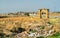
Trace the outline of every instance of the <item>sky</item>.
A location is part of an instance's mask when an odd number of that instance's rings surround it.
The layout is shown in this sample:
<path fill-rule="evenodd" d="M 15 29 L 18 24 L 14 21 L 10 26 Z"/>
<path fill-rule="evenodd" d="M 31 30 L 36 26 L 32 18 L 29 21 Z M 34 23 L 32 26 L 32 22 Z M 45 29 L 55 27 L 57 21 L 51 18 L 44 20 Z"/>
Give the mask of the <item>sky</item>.
<path fill-rule="evenodd" d="M 28 12 L 32 11 L 31 12 L 35 11 L 35 12 L 39 9 L 43 8 L 47 8 L 51 10 L 50 11 L 54 12 L 54 11 L 58 12 L 56 11 L 60 11 L 60 0 L 0 0 L 0 13 L 5 13 L 16 12 L 21 11 Z"/>

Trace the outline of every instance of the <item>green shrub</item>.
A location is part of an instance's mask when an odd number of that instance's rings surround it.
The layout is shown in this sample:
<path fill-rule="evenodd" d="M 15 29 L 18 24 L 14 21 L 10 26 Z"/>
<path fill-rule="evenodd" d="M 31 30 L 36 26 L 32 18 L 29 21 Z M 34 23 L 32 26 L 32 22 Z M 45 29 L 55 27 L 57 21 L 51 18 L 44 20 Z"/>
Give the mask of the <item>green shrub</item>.
<path fill-rule="evenodd" d="M 39 36 L 41 37 L 36 37 L 39 38 L 44 38 L 44 36 Z"/>
<path fill-rule="evenodd" d="M 33 32 L 37 32 L 37 30 L 34 30 L 30 29 L 30 32 L 35 33 Z"/>
<path fill-rule="evenodd" d="M 57 33 L 51 36 L 46 37 L 48 38 L 60 38 L 60 33 Z"/>

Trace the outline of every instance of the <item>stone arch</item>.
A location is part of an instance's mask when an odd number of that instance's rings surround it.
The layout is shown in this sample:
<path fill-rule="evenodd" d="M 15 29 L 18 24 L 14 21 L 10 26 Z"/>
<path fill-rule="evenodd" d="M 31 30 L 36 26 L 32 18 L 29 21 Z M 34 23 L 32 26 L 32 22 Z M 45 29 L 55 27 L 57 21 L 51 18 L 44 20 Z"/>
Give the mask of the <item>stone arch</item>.
<path fill-rule="evenodd" d="M 44 9 L 46 8 L 42 9 L 39 9 L 38 12 L 37 16 L 40 18 L 47 19 L 45 18 L 49 18 L 49 9 Z M 43 17 L 44 14 L 45 17 Z"/>
<path fill-rule="evenodd" d="M 41 9 L 40 12 L 40 18 L 45 18 L 43 19 L 48 18 L 49 18 L 49 9 Z"/>

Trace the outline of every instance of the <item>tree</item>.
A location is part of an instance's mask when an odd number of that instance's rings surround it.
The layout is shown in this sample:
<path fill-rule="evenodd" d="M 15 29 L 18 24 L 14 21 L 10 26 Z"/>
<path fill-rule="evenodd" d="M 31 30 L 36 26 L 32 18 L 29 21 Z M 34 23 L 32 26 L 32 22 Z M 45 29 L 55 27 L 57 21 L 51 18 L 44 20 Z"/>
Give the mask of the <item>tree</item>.
<path fill-rule="evenodd" d="M 29 16 L 29 13 L 28 13 L 23 14 Z"/>

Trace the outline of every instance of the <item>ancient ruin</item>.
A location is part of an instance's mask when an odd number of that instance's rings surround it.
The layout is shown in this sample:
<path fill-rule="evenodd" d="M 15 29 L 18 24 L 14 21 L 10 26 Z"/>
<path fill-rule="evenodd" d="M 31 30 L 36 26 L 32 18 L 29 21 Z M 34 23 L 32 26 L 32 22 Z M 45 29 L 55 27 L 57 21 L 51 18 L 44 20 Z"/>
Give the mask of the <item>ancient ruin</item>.
<path fill-rule="evenodd" d="M 21 15 L 19 15 L 20 13 L 17 13 L 17 14 L 13 14 L 11 13 L 12 14 L 0 15 L 0 33 L 2 33 L 5 34 L 7 37 L 8 35 L 13 35 L 14 36 L 14 38 L 17 38 L 18 37 L 19 38 L 19 35 L 21 35 L 23 37 L 23 36 L 26 37 L 26 36 L 32 37 L 33 36 L 34 38 L 39 36 L 49 36 L 49 35 L 52 35 L 55 34 L 56 32 L 60 32 L 59 28 L 60 29 L 59 23 L 60 24 L 59 18 L 60 18 L 60 13 L 57 12 L 50 12 L 49 9 L 43 8 L 43 9 L 40 9 L 36 13 L 27 13 L 24 15 L 24 13 L 21 13 L 22 14 L 22 16 Z M 28 16 L 25 15 L 29 14 Z M 26 35 L 25 34 L 26 33 Z M 18 36 L 16 37 L 16 36 Z"/>

